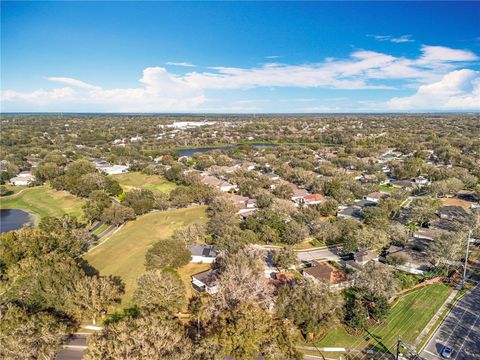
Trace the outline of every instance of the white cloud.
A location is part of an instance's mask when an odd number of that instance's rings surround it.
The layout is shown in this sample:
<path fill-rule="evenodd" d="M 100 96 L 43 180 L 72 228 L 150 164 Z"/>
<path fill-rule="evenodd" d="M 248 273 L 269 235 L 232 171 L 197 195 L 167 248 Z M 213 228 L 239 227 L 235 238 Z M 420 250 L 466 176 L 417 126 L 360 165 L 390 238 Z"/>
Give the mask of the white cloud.
<path fill-rule="evenodd" d="M 66 77 L 47 77 L 47 80 L 54 82 L 57 82 L 76 87 L 83 89 L 87 89 L 89 90 L 93 89 L 97 89 L 100 87 L 90 84 L 89 84 L 80 80 L 75 79 Z"/>
<path fill-rule="evenodd" d="M 480 72 L 467 69 L 453 71 L 447 74 L 439 81 L 429 84 L 420 86 L 414 95 L 405 97 L 396 97 L 387 102 L 387 108 L 393 110 L 468 110 L 480 110 Z"/>
<path fill-rule="evenodd" d="M 195 67 L 198 65 L 191 64 L 193 63 L 185 62 L 167 62 L 164 64 L 173 66 L 190 67 Z"/>
<path fill-rule="evenodd" d="M 421 49 L 423 54 L 417 61 L 417 65 L 425 65 L 449 62 L 473 61 L 479 59 L 477 55 L 470 51 L 466 50 L 451 49 L 451 48 L 440 46 L 432 46 L 422 45 Z"/>
<path fill-rule="evenodd" d="M 269 56 L 265 56 L 266 59 L 277 59 L 283 57 L 281 56 L 275 55 L 271 55 Z"/>
<path fill-rule="evenodd" d="M 396 37 L 388 35 L 367 35 L 374 38 L 379 41 L 388 41 L 394 43 L 399 43 L 414 42 L 414 41 L 411 37 L 411 35 L 403 35 Z"/>
<path fill-rule="evenodd" d="M 72 106 L 72 111 L 79 111 L 86 107 L 93 107 L 99 111 L 120 112 L 151 112 L 192 110 L 204 102 L 205 98 L 202 90 L 187 82 L 182 78 L 169 73 L 163 67 L 148 67 L 143 72 L 143 76 L 139 81 L 145 86 L 134 88 L 122 88 L 106 89 L 96 86 L 78 86 L 82 81 L 68 78 L 69 84 L 82 88 L 77 91 L 69 87 L 47 91 L 39 90 L 29 93 L 24 93 L 8 90 L 2 92 L 2 102 L 24 102 L 30 107 L 43 107 L 47 104 L 51 106 L 52 111 L 62 108 L 66 105 Z"/>
<path fill-rule="evenodd" d="M 422 45 L 421 55 L 415 58 L 398 57 L 383 53 L 365 50 L 354 51 L 349 57 L 341 59 L 327 58 L 321 62 L 296 65 L 280 63 L 270 63 L 251 68 L 231 67 L 215 67 L 203 72 L 193 71 L 183 74 L 176 74 L 167 70 L 163 67 L 149 67 L 144 69 L 138 86 L 130 88 L 114 88 L 108 89 L 79 80 L 67 77 L 47 77 L 49 81 L 65 84 L 69 87 L 50 90 L 39 90 L 23 93 L 12 90 L 2 91 L 2 101 L 33 110 L 37 106 L 51 106 L 53 111 L 61 106 L 72 107 L 71 111 L 80 111 L 85 108 L 112 112 L 131 111 L 157 112 L 168 111 L 194 111 L 207 100 L 205 93 L 211 90 L 248 89 L 261 87 L 274 89 L 278 87 L 340 89 L 349 90 L 415 88 L 419 91 L 410 98 L 393 98 L 388 106 L 402 108 L 414 108 L 424 92 L 432 88 L 433 84 L 440 83 L 443 88 L 446 81 L 453 81 L 445 75 L 455 74 L 455 69 L 479 58 L 471 51 L 454 49 L 438 46 Z M 469 97 L 465 94 L 452 95 L 456 100 L 448 98 L 450 106 L 468 107 Z"/>

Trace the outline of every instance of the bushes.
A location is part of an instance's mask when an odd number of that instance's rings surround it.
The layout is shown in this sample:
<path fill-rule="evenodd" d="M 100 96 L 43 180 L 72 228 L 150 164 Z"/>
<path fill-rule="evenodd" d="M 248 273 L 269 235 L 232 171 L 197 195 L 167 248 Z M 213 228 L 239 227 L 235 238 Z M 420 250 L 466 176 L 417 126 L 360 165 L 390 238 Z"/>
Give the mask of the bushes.
<path fill-rule="evenodd" d="M 162 269 L 166 267 L 178 268 L 189 263 L 191 255 L 184 242 L 171 239 L 157 241 L 150 250 L 149 249 L 146 255 L 146 266 L 148 270 L 155 269 Z"/>

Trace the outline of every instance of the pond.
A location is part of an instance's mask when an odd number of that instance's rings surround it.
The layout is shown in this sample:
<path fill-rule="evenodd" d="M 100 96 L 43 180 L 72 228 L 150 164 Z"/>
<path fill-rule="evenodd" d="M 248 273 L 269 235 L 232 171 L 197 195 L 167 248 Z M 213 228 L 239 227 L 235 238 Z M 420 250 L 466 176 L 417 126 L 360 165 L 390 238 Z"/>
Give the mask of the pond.
<path fill-rule="evenodd" d="M 179 157 L 186 156 L 192 157 L 195 153 L 202 153 L 214 150 L 218 150 L 223 151 L 233 150 L 239 148 L 240 145 L 229 145 L 231 146 L 215 147 L 192 148 L 178 150 Z M 257 149 L 261 148 L 276 147 L 279 145 L 275 144 L 253 143 L 254 144 L 250 144 L 253 148 L 257 148 Z"/>
<path fill-rule="evenodd" d="M 28 213 L 19 209 L 0 209 L 0 233 L 2 233 L 22 228 L 24 224 L 28 224 L 32 223 L 32 219 Z"/>

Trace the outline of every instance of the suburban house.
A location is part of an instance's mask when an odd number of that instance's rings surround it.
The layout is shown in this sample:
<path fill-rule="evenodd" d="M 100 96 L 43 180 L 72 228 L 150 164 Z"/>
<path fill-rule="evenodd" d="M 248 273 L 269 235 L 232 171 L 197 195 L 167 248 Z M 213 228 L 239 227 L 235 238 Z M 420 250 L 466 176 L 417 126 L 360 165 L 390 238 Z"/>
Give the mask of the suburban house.
<path fill-rule="evenodd" d="M 297 204 L 305 204 L 305 197 L 309 195 L 311 195 L 304 189 L 298 188 L 298 187 L 293 184 L 292 183 L 291 189 L 292 187 L 293 193 L 291 200 L 293 201 Z"/>
<path fill-rule="evenodd" d="M 141 136 L 133 136 L 135 137 L 131 137 L 130 140 L 132 142 L 139 142 L 143 141 L 143 137 Z"/>
<path fill-rule="evenodd" d="M 403 247 L 404 246 L 391 245 L 379 259 L 389 264 L 396 269 L 405 272 L 413 274 L 423 274 L 429 270 L 430 266 L 425 254 L 421 249 L 421 247 L 418 243 L 415 247 L 410 245 Z"/>
<path fill-rule="evenodd" d="M 389 195 L 388 193 L 380 192 L 373 192 L 369 194 L 365 196 L 364 195 L 364 200 L 366 200 L 377 203 L 381 200 L 385 199 L 389 197 Z"/>
<path fill-rule="evenodd" d="M 378 256 L 374 251 L 368 250 L 362 250 L 355 253 L 354 254 L 354 261 L 360 265 L 364 265 L 368 262 L 373 260 L 374 261 L 378 261 Z"/>
<path fill-rule="evenodd" d="M 305 196 L 304 197 L 304 203 L 307 205 L 312 205 L 319 204 L 325 200 L 325 198 L 323 195 L 319 194 L 309 194 Z"/>
<path fill-rule="evenodd" d="M 34 182 L 35 180 L 35 176 L 29 171 L 22 171 L 24 172 L 20 172 L 17 176 L 10 179 L 10 183 L 15 186 L 27 186 Z"/>
<path fill-rule="evenodd" d="M 415 185 L 413 181 L 409 180 L 394 180 L 389 183 L 396 188 L 399 188 L 410 191 L 414 188 Z"/>
<path fill-rule="evenodd" d="M 420 187 L 429 185 L 430 183 L 427 178 L 426 178 L 423 176 L 419 176 L 411 179 L 417 186 L 421 186 Z"/>
<path fill-rule="evenodd" d="M 311 279 L 317 282 L 323 282 L 327 283 L 330 289 L 335 289 L 340 290 L 349 287 L 353 285 L 353 281 L 348 279 L 346 273 L 338 269 L 332 265 L 327 262 L 323 262 L 311 261 L 312 266 L 303 270 L 303 276 L 307 279 Z"/>
<path fill-rule="evenodd" d="M 218 252 L 213 245 L 197 244 L 191 244 L 188 248 L 192 255 L 192 258 L 190 262 L 195 263 L 213 263 L 217 256 Z"/>
<path fill-rule="evenodd" d="M 127 173 L 129 167 L 124 165 L 114 165 L 110 166 L 98 167 L 99 170 L 107 174 L 108 175 L 114 175 L 118 174 Z"/>
<path fill-rule="evenodd" d="M 209 270 L 196 274 L 192 276 L 192 285 L 194 289 L 200 292 L 206 292 L 209 294 L 215 294 L 218 290 L 216 284 L 219 274 L 218 268 L 213 270 Z"/>
<path fill-rule="evenodd" d="M 256 200 L 251 198 L 242 196 L 235 194 L 228 194 L 234 205 L 238 208 L 239 208 L 239 214 L 255 209 L 256 211 Z"/>
<path fill-rule="evenodd" d="M 204 184 L 218 189 L 223 192 L 227 192 L 232 190 L 235 189 L 235 186 L 225 181 L 209 175 L 205 175 L 200 177 L 200 181 Z"/>
<path fill-rule="evenodd" d="M 463 207 L 455 205 L 448 205 L 442 207 L 437 210 L 437 214 L 441 220 L 442 219 L 451 220 L 464 218 L 468 213 L 467 212 Z"/>

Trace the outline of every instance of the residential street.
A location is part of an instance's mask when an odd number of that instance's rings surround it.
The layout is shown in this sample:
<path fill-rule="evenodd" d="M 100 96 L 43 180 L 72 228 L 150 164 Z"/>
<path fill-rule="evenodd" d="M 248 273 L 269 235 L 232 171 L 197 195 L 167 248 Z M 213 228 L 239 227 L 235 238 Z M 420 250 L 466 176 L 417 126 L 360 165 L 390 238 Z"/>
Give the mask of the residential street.
<path fill-rule="evenodd" d="M 62 350 L 55 356 L 55 360 L 82 360 L 84 352 L 87 346 L 87 334 L 77 333 L 77 334 L 73 334 L 71 338 L 67 342 Z"/>
<path fill-rule="evenodd" d="M 451 359 L 456 360 L 467 360 L 480 359 L 480 286 L 478 285 L 464 296 L 456 305 L 452 310 L 444 322 L 431 339 L 420 355 L 425 359 L 430 360 L 434 360 L 443 359 L 440 355 L 444 347 L 449 346 L 454 350 Z"/>
<path fill-rule="evenodd" d="M 308 261 L 318 259 L 337 260 L 341 259 L 340 258 L 338 254 L 338 248 L 334 247 L 330 247 L 330 248 L 315 250 L 307 251 L 297 251 L 298 258 L 302 261 Z"/>

